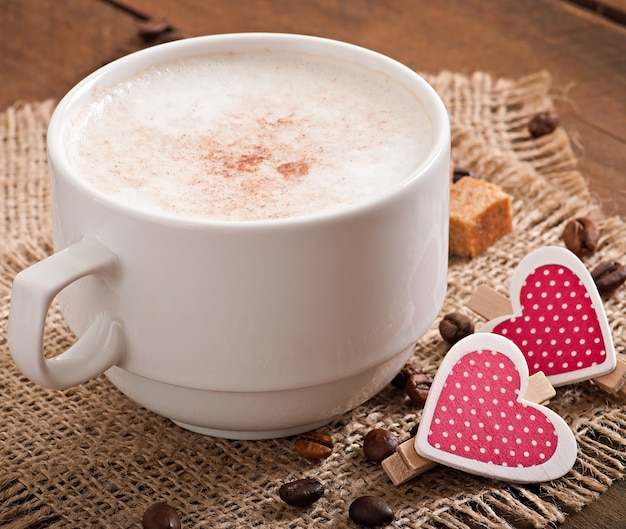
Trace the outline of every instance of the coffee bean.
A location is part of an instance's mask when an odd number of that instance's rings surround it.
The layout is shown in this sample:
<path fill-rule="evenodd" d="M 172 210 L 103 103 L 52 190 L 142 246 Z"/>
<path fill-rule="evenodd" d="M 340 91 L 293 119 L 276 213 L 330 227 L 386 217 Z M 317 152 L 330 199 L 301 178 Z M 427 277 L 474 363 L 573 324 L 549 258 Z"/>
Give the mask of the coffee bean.
<path fill-rule="evenodd" d="M 179 30 L 173 29 L 163 33 L 159 35 L 154 39 L 153 44 L 162 44 L 166 43 L 185 39 L 190 37 L 185 33 Z"/>
<path fill-rule="evenodd" d="M 140 38 L 148 43 L 161 35 L 172 29 L 172 28 L 168 20 L 164 18 L 151 18 L 140 23 L 137 31 Z"/>
<path fill-rule="evenodd" d="M 560 116 L 555 112 L 544 111 L 537 114 L 532 118 L 528 125 L 528 129 L 531 135 L 535 138 L 537 138 L 554 132 L 560 123 Z"/>
<path fill-rule="evenodd" d="M 584 217 L 581 217 L 571 220 L 565 225 L 562 236 L 566 247 L 580 258 L 591 253 L 595 250 L 599 240 L 599 230 L 595 223 L 589 219 Z"/>
<path fill-rule="evenodd" d="M 469 317 L 459 312 L 455 312 L 446 314 L 440 322 L 439 327 L 440 334 L 445 341 L 451 345 L 466 337 L 474 332 L 474 323 Z"/>
<path fill-rule="evenodd" d="M 399 444 L 398 438 L 391 432 L 387 430 L 379 428 L 372 429 L 365 437 L 363 444 L 363 451 L 366 458 L 371 461 L 376 463 L 380 463 L 388 457 L 394 454 Z"/>
<path fill-rule="evenodd" d="M 316 479 L 312 478 L 305 478 L 286 483 L 279 488 L 279 496 L 283 501 L 289 505 L 297 507 L 306 507 L 312 504 L 316 501 L 321 498 L 324 493 L 324 485 Z"/>
<path fill-rule="evenodd" d="M 394 519 L 394 512 L 388 504 L 382 498 L 367 495 L 356 498 L 351 504 L 349 508 L 349 516 L 351 520 L 358 524 L 365 526 L 372 527 L 384 525 L 391 523 Z"/>
<path fill-rule="evenodd" d="M 392 381 L 392 385 L 402 390 L 406 387 L 406 383 L 408 379 L 411 375 L 421 373 L 423 368 L 411 363 L 407 363 L 396 376 Z"/>
<path fill-rule="evenodd" d="M 325 459 L 331 455 L 334 447 L 333 439 L 328 435 L 317 432 L 307 432 L 299 435 L 296 439 L 294 444 L 297 451 L 304 457 L 312 459 Z"/>
<path fill-rule="evenodd" d="M 143 529 L 181 529 L 182 525 L 181 521 L 175 509 L 165 503 L 155 503 L 148 508 L 145 512 L 142 521 L 142 525 Z"/>
<path fill-rule="evenodd" d="M 608 293 L 613 291 L 626 282 L 626 266 L 616 261 L 605 261 L 600 263 L 592 270 L 591 275 L 600 293 Z"/>
<path fill-rule="evenodd" d="M 426 374 L 417 374 L 410 377 L 407 382 L 405 390 L 410 400 L 417 404 L 424 404 L 426 401 L 433 381 L 432 377 Z"/>
<path fill-rule="evenodd" d="M 465 177 L 473 177 L 473 172 L 467 169 L 460 167 L 455 166 L 453 170 L 452 183 L 456 183 L 461 179 Z"/>
<path fill-rule="evenodd" d="M 108 64 L 127 55 L 138 51 L 141 47 L 131 45 L 127 45 L 116 49 L 115 51 L 111 53 L 102 60 L 102 65 Z"/>

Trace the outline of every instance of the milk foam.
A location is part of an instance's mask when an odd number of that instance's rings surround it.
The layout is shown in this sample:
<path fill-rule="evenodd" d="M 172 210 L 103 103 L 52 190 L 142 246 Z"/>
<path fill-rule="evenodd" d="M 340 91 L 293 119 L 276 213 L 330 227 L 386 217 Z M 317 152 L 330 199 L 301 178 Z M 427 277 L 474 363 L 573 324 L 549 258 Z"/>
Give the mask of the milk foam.
<path fill-rule="evenodd" d="M 153 67 L 101 93 L 66 130 L 67 155 L 71 165 L 93 187 L 135 208 L 183 217 L 240 220 L 250 220 L 298 216 L 341 208 L 368 199 L 404 181 L 421 162 L 432 145 L 432 128 L 425 112 L 413 95 L 391 79 L 357 65 L 308 55 L 261 51 L 194 58 Z"/>

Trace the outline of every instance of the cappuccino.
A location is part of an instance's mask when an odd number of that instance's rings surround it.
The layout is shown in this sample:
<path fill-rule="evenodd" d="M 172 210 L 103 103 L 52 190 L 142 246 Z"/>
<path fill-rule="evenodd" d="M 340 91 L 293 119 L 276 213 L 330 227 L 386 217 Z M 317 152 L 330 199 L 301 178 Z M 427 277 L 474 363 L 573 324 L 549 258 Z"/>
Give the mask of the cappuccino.
<path fill-rule="evenodd" d="M 149 68 L 122 82 L 101 91 L 64 131 L 68 159 L 75 172 L 91 186 L 120 203 L 154 213 L 186 218 L 248 221 L 302 216 L 344 208 L 373 198 L 408 179 L 432 149 L 433 134 L 427 113 L 413 94 L 391 78 L 357 64 L 327 57 L 281 51 L 254 51 L 187 58 Z"/>

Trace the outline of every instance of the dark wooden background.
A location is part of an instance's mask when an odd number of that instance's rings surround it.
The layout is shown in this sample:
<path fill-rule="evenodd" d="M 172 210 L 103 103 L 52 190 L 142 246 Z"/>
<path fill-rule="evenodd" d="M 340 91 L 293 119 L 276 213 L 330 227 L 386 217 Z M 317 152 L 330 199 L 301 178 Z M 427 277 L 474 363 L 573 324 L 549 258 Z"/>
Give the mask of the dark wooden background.
<path fill-rule="evenodd" d="M 547 69 L 553 77 L 553 96 L 564 125 L 570 136 L 593 195 L 607 214 L 626 218 L 626 0 L 202 0 L 0 0 L 0 111 L 19 101 L 38 101 L 49 98 L 58 99 L 80 79 L 110 59 L 145 44 L 138 35 L 138 24 L 150 18 L 165 17 L 180 36 L 246 31 L 271 31 L 305 33 L 349 41 L 382 52 L 421 72 L 436 73 L 445 69 L 466 74 L 480 69 L 498 77 L 517 77 Z M 626 482 L 618 481 L 596 503 L 567 518 L 564 529 L 618 529 L 626 527 Z"/>

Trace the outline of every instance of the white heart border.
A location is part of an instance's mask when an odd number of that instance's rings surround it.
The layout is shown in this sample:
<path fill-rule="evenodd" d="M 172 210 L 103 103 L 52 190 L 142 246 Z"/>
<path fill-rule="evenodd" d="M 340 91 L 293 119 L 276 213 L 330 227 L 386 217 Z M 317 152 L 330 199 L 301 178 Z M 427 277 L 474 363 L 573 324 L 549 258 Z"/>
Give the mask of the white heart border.
<path fill-rule="evenodd" d="M 617 358 L 612 337 L 603 303 L 592 276 L 580 259 L 573 253 L 565 248 L 554 246 L 546 246 L 535 250 L 526 255 L 519 264 L 513 273 L 510 285 L 510 300 L 514 313 L 490 320 L 477 329 L 477 333 L 491 333 L 498 324 L 513 317 L 520 317 L 522 313 L 520 298 L 521 290 L 527 277 L 541 266 L 552 264 L 561 265 L 569 269 L 581 280 L 589 295 L 592 306 L 597 314 L 606 350 L 606 357 L 603 363 L 570 372 L 551 375 L 547 377 L 550 383 L 555 387 L 587 380 L 607 374 L 615 370 Z"/>
<path fill-rule="evenodd" d="M 509 339 L 496 334 L 479 333 L 471 335 L 457 342 L 448 352 L 441 363 L 429 392 L 415 439 L 415 449 L 421 456 L 444 465 L 473 474 L 515 483 L 532 483 L 548 481 L 562 477 L 573 467 L 577 456 L 577 442 L 567 423 L 556 413 L 547 407 L 523 399 L 527 389 L 529 373 L 526 361 L 520 349 Z M 440 396 L 449 373 L 462 357 L 479 350 L 492 350 L 505 354 L 515 365 L 520 375 L 520 386 L 517 401 L 535 409 L 547 417 L 554 426 L 558 440 L 556 451 L 551 458 L 539 465 L 523 468 L 503 466 L 474 460 L 438 449 L 428 442 L 428 434 L 431 428 L 431 424 Z"/>

